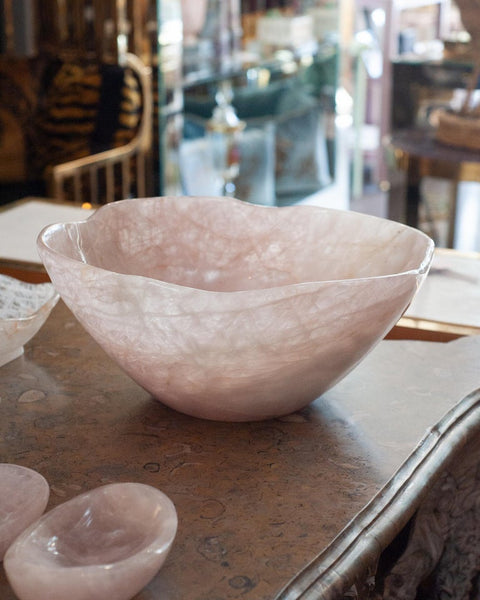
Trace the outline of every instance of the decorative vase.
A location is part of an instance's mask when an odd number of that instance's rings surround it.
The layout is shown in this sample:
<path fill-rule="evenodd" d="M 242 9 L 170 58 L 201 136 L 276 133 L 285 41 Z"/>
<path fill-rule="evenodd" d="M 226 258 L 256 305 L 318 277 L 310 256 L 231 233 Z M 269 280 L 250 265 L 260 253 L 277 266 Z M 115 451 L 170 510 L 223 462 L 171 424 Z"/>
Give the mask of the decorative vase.
<path fill-rule="evenodd" d="M 191 46 L 195 44 L 200 33 L 205 23 L 208 3 L 208 0 L 181 0 L 183 27 L 184 45 Z"/>

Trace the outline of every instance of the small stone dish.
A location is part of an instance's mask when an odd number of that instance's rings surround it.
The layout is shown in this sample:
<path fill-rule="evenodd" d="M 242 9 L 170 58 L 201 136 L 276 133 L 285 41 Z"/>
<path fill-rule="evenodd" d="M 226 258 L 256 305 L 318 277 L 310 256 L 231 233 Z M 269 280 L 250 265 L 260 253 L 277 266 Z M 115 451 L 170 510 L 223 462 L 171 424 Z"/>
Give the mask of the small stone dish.
<path fill-rule="evenodd" d="M 137 483 L 115 483 L 96 488 L 61 504 L 44 515 L 21 534 L 9 548 L 4 558 L 4 566 L 7 578 L 19 600 L 130 600 L 153 578 L 166 559 L 177 531 L 177 517 L 175 507 L 168 497 L 154 487 Z"/>
<path fill-rule="evenodd" d="M 45 478 L 39 473 L 27 467 L 8 463 L 0 463 L 0 561 L 2 561 L 6 551 L 10 545 L 18 535 L 41 516 L 46 508 L 49 497 L 49 486 Z"/>
<path fill-rule="evenodd" d="M 51 283 L 34 284 L 25 282 L 5 275 L 0 275 L 0 367 L 23 354 L 24 346 L 40 329 L 48 317 L 51 311 L 58 301 L 60 297 Z"/>
<path fill-rule="evenodd" d="M 420 231 L 392 221 L 358 213 L 311 206 L 270 207 L 219 197 L 165 197 L 117 201 L 103 206 L 84 222 L 52 224 L 41 232 L 37 242 L 38 251 L 56 289 L 82 325 L 106 351 L 134 380 L 169 407 L 196 417 L 226 421 L 251 421 L 279 417 L 303 408 L 345 377 L 400 319 L 427 274 L 433 256 L 434 242 Z"/>

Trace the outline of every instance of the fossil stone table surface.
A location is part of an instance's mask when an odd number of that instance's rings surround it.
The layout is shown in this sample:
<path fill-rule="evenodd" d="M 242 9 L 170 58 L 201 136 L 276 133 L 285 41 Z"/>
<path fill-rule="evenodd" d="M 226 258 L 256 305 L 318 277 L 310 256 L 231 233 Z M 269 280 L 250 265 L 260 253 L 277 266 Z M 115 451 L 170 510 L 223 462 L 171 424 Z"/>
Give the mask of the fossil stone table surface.
<path fill-rule="evenodd" d="M 130 481 L 152 485 L 167 494 L 176 506 L 179 523 L 177 537 L 162 570 L 134 600 L 191 600 L 337 598 L 355 585 L 359 596 L 362 582 L 375 570 L 378 558 L 413 515 L 443 471 L 480 433 L 480 344 L 480 336 L 465 337 L 448 343 L 398 340 L 385 340 L 344 380 L 305 409 L 281 419 L 248 423 L 221 423 L 192 418 L 167 408 L 139 387 L 110 360 L 60 301 L 39 333 L 25 347 L 25 355 L 0 368 L 0 462 L 17 464 L 37 470 L 47 479 L 51 489 L 49 509 L 81 493 L 107 483 Z M 5 600 L 15 599 L 0 565 L 0 597 Z"/>

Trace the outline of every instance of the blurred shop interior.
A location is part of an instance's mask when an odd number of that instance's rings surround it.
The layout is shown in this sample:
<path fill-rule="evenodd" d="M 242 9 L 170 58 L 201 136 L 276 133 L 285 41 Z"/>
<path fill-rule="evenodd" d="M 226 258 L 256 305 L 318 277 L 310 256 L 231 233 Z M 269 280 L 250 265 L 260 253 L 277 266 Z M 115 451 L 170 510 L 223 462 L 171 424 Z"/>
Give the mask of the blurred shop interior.
<path fill-rule="evenodd" d="M 475 106 L 478 80 L 474 27 L 464 28 L 469 0 L 465 0 L 382 0 L 0 0 L 0 205 L 31 196 L 97 205 L 126 197 L 153 195 L 231 195 L 246 201 L 275 206 L 309 203 L 376 214 L 421 227 L 440 246 L 480 251 L 480 142 L 476 142 L 477 115 L 469 113 L 466 130 L 451 125 L 445 136 L 438 134 L 440 115 L 461 114 L 466 101 Z"/>

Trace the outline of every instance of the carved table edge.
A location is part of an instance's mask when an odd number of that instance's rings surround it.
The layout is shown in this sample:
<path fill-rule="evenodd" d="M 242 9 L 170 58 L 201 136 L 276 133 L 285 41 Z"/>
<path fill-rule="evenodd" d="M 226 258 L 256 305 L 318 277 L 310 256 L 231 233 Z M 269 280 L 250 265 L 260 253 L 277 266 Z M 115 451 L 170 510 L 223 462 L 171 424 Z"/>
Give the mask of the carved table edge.
<path fill-rule="evenodd" d="M 356 583 L 374 570 L 380 554 L 408 522 L 428 492 L 429 487 L 426 482 L 431 483 L 439 476 L 444 468 L 478 431 L 480 424 L 480 389 L 476 389 L 458 402 L 435 426 L 429 429 L 411 454 L 389 481 L 324 550 L 319 554 L 278 593 L 274 600 L 338 600 Z"/>

